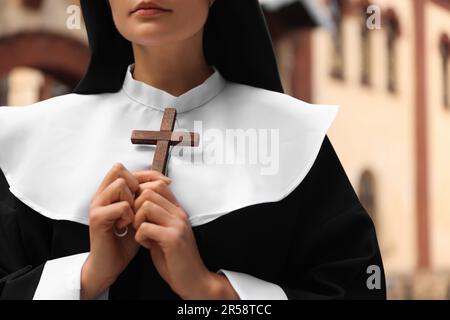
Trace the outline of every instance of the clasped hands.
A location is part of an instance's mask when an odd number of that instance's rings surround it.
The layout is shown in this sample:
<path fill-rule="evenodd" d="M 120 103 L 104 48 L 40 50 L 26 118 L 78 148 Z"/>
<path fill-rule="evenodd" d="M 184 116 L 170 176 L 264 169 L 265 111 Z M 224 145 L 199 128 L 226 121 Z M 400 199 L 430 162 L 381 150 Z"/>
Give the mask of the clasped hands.
<path fill-rule="evenodd" d="M 93 198 L 90 207 L 90 224 L 89 228 L 90 240 L 90 253 L 81 271 L 81 299 L 94 299 L 113 284 L 137 253 L 141 245 L 149 250 L 155 268 L 176 294 L 185 299 L 240 299 L 225 276 L 209 271 L 203 262 L 198 250 L 194 234 L 187 215 L 168 186 L 172 180 L 157 171 L 130 172 L 122 164 L 116 164 L 107 174 Z M 123 238 L 114 234 L 114 229 L 121 230 L 128 227 L 129 231 Z"/>

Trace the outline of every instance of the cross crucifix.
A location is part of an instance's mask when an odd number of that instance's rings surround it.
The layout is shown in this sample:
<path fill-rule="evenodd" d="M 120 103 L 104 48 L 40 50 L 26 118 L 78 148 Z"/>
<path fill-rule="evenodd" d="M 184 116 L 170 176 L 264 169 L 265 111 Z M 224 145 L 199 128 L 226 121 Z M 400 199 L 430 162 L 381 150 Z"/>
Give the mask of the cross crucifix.
<path fill-rule="evenodd" d="M 175 108 L 166 108 L 163 117 L 161 124 L 160 131 L 149 131 L 133 130 L 131 140 L 133 144 L 146 145 L 156 145 L 156 148 L 151 169 L 165 174 L 170 146 L 188 146 L 195 147 L 199 145 L 199 139 L 200 137 L 198 133 L 190 132 L 173 132 L 177 113 Z"/>

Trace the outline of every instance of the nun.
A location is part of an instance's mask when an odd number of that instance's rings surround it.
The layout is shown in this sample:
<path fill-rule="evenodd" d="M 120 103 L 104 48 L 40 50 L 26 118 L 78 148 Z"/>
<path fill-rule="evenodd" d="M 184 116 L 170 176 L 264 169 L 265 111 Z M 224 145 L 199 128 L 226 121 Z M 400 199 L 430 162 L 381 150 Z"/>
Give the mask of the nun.
<path fill-rule="evenodd" d="M 386 294 L 384 271 L 374 225 L 352 187 L 327 135 L 339 107 L 331 105 L 312 105 L 284 94 L 269 34 L 258 0 L 81 0 L 91 51 L 91 60 L 85 75 L 74 92 L 21 108 L 0 107 L 0 299 L 62 299 L 67 300 L 122 299 L 384 299 Z M 157 131 L 168 108 L 178 112 L 173 130 L 195 132 L 200 136 L 199 147 L 171 146 L 165 172 L 152 171 L 151 160 L 155 154 L 155 145 L 134 145 L 130 139 L 133 130 Z"/>

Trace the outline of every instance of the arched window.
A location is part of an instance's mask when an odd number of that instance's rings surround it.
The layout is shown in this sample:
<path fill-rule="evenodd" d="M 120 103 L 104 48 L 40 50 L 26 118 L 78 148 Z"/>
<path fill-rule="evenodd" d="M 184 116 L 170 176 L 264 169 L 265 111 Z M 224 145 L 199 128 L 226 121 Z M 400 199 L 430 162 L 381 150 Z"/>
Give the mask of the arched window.
<path fill-rule="evenodd" d="M 342 0 L 330 0 L 330 8 L 335 26 L 335 29 L 332 35 L 333 45 L 332 58 L 332 62 L 331 75 L 336 78 L 340 79 L 344 79 L 344 55 L 343 22 L 343 5 Z"/>
<path fill-rule="evenodd" d="M 449 61 L 450 57 L 450 38 L 446 35 L 442 35 L 440 43 L 440 49 L 442 60 L 442 70 L 443 102 L 444 106 L 448 109 L 450 109 L 450 65 Z"/>
<path fill-rule="evenodd" d="M 367 211 L 369 213 L 373 220 L 375 220 L 377 208 L 376 207 L 376 193 L 375 178 L 373 174 L 370 170 L 365 170 L 360 177 L 358 193 L 359 198 L 362 204 Z"/>
<path fill-rule="evenodd" d="M 89 51 L 86 45 L 76 40 L 56 34 L 41 32 L 27 32 L 0 37 L 0 105 L 20 105 L 27 104 L 69 92 L 79 81 L 82 77 L 89 61 Z"/>
<path fill-rule="evenodd" d="M 397 40 L 400 34 L 400 27 L 398 19 L 396 13 L 390 9 L 385 15 L 386 19 L 385 21 L 386 37 L 387 59 L 387 87 L 390 92 L 397 92 L 397 52 L 396 48 L 397 44 Z"/>
<path fill-rule="evenodd" d="M 370 85 L 371 81 L 371 42 L 370 31 L 367 25 L 367 22 L 369 18 L 368 9 L 369 5 L 368 3 L 364 3 L 361 8 L 360 15 L 360 26 L 361 48 L 361 83 L 365 85 Z"/>

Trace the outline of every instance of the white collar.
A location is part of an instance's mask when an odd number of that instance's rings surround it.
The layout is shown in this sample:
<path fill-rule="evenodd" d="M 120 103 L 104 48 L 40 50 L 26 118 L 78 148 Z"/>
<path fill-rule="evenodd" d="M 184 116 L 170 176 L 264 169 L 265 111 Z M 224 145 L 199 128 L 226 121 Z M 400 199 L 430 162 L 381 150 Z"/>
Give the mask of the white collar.
<path fill-rule="evenodd" d="M 165 91 L 140 81 L 134 79 L 132 73 L 133 69 L 133 65 L 129 65 L 123 85 L 123 90 L 129 97 L 137 102 L 149 107 L 162 111 L 166 108 L 176 108 L 178 114 L 190 111 L 205 104 L 218 95 L 222 91 L 226 84 L 226 80 L 222 76 L 216 67 L 212 66 L 214 73 L 207 78 L 203 83 L 193 88 L 179 96 L 174 96 Z"/>
<path fill-rule="evenodd" d="M 262 174 L 268 167 L 266 161 L 255 163 L 193 163 L 182 156 L 180 147 L 173 147 L 168 165 L 168 173 L 172 180 L 170 187 L 188 215 L 193 226 L 201 225 L 241 208 L 256 204 L 279 201 L 291 193 L 302 181 L 313 165 L 328 129 L 335 118 L 338 108 L 334 106 L 311 105 L 287 95 L 223 80 L 218 72 L 203 83 L 180 97 L 174 97 L 162 91 L 131 79 L 128 73 L 123 90 L 109 94 L 83 95 L 71 94 L 50 99 L 27 107 L 17 108 L 10 107 L 0 108 L 0 168 L 4 173 L 10 186 L 10 190 L 17 198 L 40 214 L 52 219 L 73 221 L 85 224 L 89 224 L 89 203 L 105 175 L 114 163 L 121 162 L 131 171 L 146 170 L 151 162 L 155 148 L 132 145 L 130 140 L 131 130 L 159 130 L 162 116 L 161 108 L 175 105 L 180 112 L 175 128 L 201 132 L 201 143 L 214 140 L 231 129 L 250 130 L 257 135 L 258 141 L 247 148 L 234 149 L 234 139 L 223 141 L 223 155 L 234 154 L 236 159 L 245 159 L 248 151 L 266 138 L 279 137 L 277 145 L 270 144 L 271 152 L 279 156 L 269 167 L 277 170 L 272 174 Z M 216 153 L 211 148 L 193 148 L 193 154 L 207 157 Z M 195 121 L 201 121 L 202 129 L 196 130 Z M 262 156 L 267 154 L 269 150 L 259 147 Z"/>

